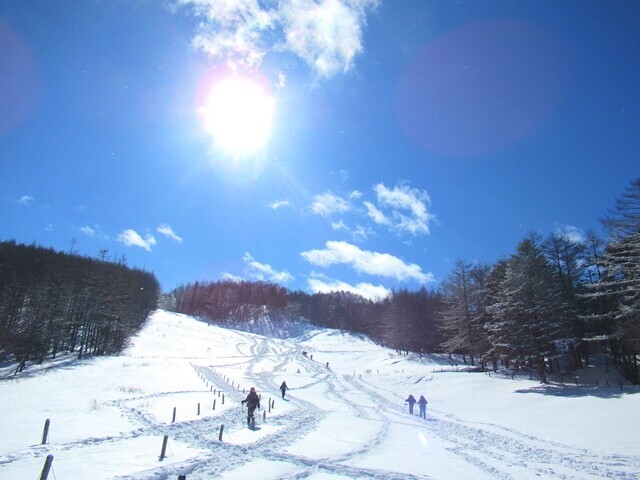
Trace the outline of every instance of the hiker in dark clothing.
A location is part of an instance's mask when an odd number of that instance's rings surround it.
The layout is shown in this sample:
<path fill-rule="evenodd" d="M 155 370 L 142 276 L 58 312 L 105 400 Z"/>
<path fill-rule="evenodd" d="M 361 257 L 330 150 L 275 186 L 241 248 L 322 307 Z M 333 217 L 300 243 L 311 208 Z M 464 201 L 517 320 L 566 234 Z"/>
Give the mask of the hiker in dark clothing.
<path fill-rule="evenodd" d="M 283 381 L 280 387 L 280 388 L 282 395 L 283 400 L 285 397 L 285 393 L 289 388 L 286 383 L 286 381 Z"/>
<path fill-rule="evenodd" d="M 413 415 L 413 411 L 416 400 L 411 393 L 408 398 L 405 400 L 405 404 L 409 403 L 409 412 L 412 416 Z"/>
<path fill-rule="evenodd" d="M 250 427 L 252 424 L 252 420 L 255 421 L 254 417 L 254 413 L 256 408 L 260 409 L 260 398 L 256 392 L 255 387 L 251 387 L 249 393 L 245 399 L 240 402 L 243 404 L 247 404 L 248 409 L 248 413 L 247 422 Z"/>
<path fill-rule="evenodd" d="M 426 406 L 428 402 L 427 401 L 423 395 L 421 395 L 420 398 L 417 403 L 418 403 L 420 412 L 420 417 L 426 419 Z"/>

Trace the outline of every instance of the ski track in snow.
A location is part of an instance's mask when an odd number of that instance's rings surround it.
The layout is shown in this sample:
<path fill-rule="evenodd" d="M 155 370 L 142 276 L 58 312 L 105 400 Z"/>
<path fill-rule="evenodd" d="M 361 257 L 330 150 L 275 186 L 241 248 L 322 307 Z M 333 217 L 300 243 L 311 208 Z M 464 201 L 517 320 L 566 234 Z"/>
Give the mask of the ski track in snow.
<path fill-rule="evenodd" d="M 183 392 L 160 393 L 109 402 L 141 427 L 120 435 L 85 439 L 56 446 L 62 450 L 76 451 L 80 455 L 85 447 L 145 436 L 168 436 L 173 441 L 179 441 L 206 452 L 179 464 L 160 466 L 152 470 L 115 478 L 120 480 L 175 479 L 178 474 L 187 474 L 189 480 L 200 480 L 216 478 L 259 458 L 289 464 L 293 473 L 280 479 L 303 479 L 317 473 L 341 476 L 353 479 L 414 480 L 430 478 L 425 476 L 351 466 L 359 457 L 368 455 L 383 443 L 392 424 L 412 422 L 418 427 L 424 420 L 409 416 L 402 406 L 403 398 L 392 401 L 378 393 L 378 387 L 371 384 L 361 375 L 339 375 L 303 355 L 298 343 L 244 334 L 247 342 L 235 345 L 240 357 L 218 359 L 220 366 L 193 365 L 194 370 L 214 388 L 225 393 L 226 401 L 238 405 L 238 409 L 229 409 L 212 416 L 167 424 L 132 406 L 140 401 Z M 528 435 L 496 425 L 471 423 L 429 408 L 427 433 L 437 437 L 446 444 L 449 452 L 493 478 L 504 480 L 516 480 L 519 468 L 545 479 L 586 480 L 609 478 L 619 480 L 638 480 L 639 457 L 620 455 L 602 455 L 586 450 Z M 354 447 L 349 453 L 320 459 L 289 454 L 286 448 L 315 430 L 328 414 L 311 403 L 295 397 L 289 397 L 290 412 L 285 415 L 269 415 L 266 423 L 277 427 L 273 433 L 253 444 L 234 445 L 218 440 L 220 425 L 225 425 L 224 434 L 246 428 L 246 411 L 240 408 L 240 402 L 246 394 L 229 384 L 217 368 L 235 368 L 244 373 L 245 377 L 262 392 L 278 391 L 273 375 L 284 373 L 292 363 L 304 366 L 313 381 L 297 389 L 308 389 L 322 384 L 326 397 L 350 409 L 353 416 L 373 420 L 380 426 L 364 445 Z M 47 445 L 37 445 L 0 456 L 0 464 L 13 462 L 25 457 L 44 456 Z M 273 361 L 273 367 L 269 372 L 259 366 Z"/>

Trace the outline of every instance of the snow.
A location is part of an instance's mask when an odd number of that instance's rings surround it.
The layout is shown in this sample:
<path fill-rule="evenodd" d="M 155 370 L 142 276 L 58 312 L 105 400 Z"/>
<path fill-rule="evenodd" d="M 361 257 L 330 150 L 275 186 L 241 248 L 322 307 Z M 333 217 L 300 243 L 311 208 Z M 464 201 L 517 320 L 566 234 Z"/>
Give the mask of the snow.
<path fill-rule="evenodd" d="M 381 479 L 640 479 L 638 388 L 541 385 L 534 380 L 456 371 L 441 356 L 402 356 L 360 337 L 331 330 L 305 329 L 288 338 L 271 338 L 253 333 L 211 326 L 190 317 L 158 310 L 121 356 L 76 360 L 70 356 L 31 366 L 15 377 L 11 366 L 0 367 L 0 479 L 38 479 L 47 455 L 54 455 L 49 479 L 177 479 L 181 473 L 189 479 L 310 479 L 314 480 Z M 246 412 L 240 403 L 251 385 L 263 396 L 256 431 L 246 428 Z M 411 393 L 429 400 L 427 421 L 409 414 L 403 400 Z M 41 444 L 45 419 L 51 419 L 47 444 Z M 285 380 L 290 388 L 284 401 L 277 387 Z M 165 434 L 168 439 L 165 459 L 159 459 Z"/>

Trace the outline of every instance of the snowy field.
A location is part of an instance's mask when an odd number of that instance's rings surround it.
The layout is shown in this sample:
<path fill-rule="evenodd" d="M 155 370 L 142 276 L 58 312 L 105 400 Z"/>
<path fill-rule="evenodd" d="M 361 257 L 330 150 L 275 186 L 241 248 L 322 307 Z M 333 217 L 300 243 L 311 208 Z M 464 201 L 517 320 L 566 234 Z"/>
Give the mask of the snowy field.
<path fill-rule="evenodd" d="M 14 378 L 11 367 L 0 368 L 0 480 L 38 479 L 48 455 L 54 455 L 49 480 L 152 479 L 177 479 L 181 473 L 188 479 L 303 479 L 322 480 L 353 479 L 520 479 L 640 479 L 640 391 L 634 388 L 555 386 L 542 386 L 535 381 L 452 371 L 446 360 L 433 357 L 402 356 L 367 341 L 332 330 L 311 330 L 295 338 L 278 339 L 210 326 L 189 317 L 158 310 L 122 356 L 81 360 L 63 359 L 40 366 L 29 365 L 24 373 Z M 246 412 L 239 403 L 251 385 L 262 395 L 262 406 L 256 431 L 246 428 Z M 403 400 L 410 394 L 423 395 L 429 400 L 427 421 L 409 414 Z M 278 387 L 285 379 L 290 388 L 284 401 Z M 46 444 L 42 444 L 45 419 L 51 420 Z M 168 436 L 165 458 L 160 459 L 164 436 Z"/>

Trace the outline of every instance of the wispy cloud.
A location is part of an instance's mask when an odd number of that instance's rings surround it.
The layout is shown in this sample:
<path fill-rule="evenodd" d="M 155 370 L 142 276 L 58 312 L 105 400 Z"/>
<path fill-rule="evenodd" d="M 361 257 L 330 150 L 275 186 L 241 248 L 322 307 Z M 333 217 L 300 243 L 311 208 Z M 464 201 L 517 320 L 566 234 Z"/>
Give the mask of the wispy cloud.
<path fill-rule="evenodd" d="M 231 274 L 232 273 L 223 272 L 221 276 L 223 280 L 231 281 L 234 282 L 238 283 L 244 280 L 243 279 L 243 278 L 239 276 Z"/>
<path fill-rule="evenodd" d="M 367 14 L 378 6 L 380 0 L 285 0 L 277 2 L 265 2 L 258 0 L 175 0 L 174 5 L 190 7 L 194 15 L 200 20 L 193 42 L 194 47 L 207 53 L 210 57 L 237 65 L 252 68 L 259 66 L 265 55 L 271 51 L 286 51 L 301 57 L 320 77 L 329 77 L 349 70 L 356 55 L 363 51 L 362 36 Z M 283 84 L 284 80 L 280 78 L 278 83 Z"/>
<path fill-rule="evenodd" d="M 21 205 L 26 206 L 30 206 L 34 201 L 35 203 L 35 198 L 31 196 L 27 195 L 22 195 L 16 202 Z"/>
<path fill-rule="evenodd" d="M 287 283 L 293 279 L 293 276 L 286 271 L 277 271 L 270 265 L 261 263 L 255 260 L 251 254 L 247 252 L 242 258 L 246 265 L 246 271 L 247 275 L 256 280 L 265 281 L 269 281 L 277 283 Z"/>
<path fill-rule="evenodd" d="M 269 208 L 276 210 L 277 209 L 284 207 L 291 206 L 291 202 L 287 200 L 276 200 L 269 204 Z"/>
<path fill-rule="evenodd" d="M 144 238 L 133 229 L 126 229 L 116 237 L 117 241 L 127 246 L 134 246 L 139 247 L 151 252 L 151 247 L 157 243 L 155 238 L 152 234 L 147 234 Z"/>
<path fill-rule="evenodd" d="M 327 217 L 337 213 L 346 213 L 350 208 L 349 202 L 343 198 L 330 192 L 326 192 L 321 194 L 314 196 L 313 201 L 309 208 L 312 213 L 320 216 Z"/>
<path fill-rule="evenodd" d="M 177 235 L 173 230 L 168 224 L 163 224 L 157 227 L 157 232 L 169 238 L 177 243 L 181 243 L 183 242 L 183 238 Z"/>
<path fill-rule="evenodd" d="M 585 243 L 585 234 L 580 228 L 568 225 L 557 225 L 554 230 L 555 234 L 567 239 L 568 240 L 577 243 Z"/>
<path fill-rule="evenodd" d="M 347 225 L 343 220 L 338 220 L 331 223 L 331 229 L 338 231 L 344 231 L 349 233 L 354 240 L 359 242 L 367 240 L 369 236 L 372 232 L 360 225 L 356 225 L 356 226 L 352 228 Z"/>
<path fill-rule="evenodd" d="M 109 240 L 109 237 L 101 229 L 98 224 L 93 226 L 94 227 L 86 226 L 80 227 L 79 229 L 82 233 L 91 238 L 99 238 L 105 240 Z"/>
<path fill-rule="evenodd" d="M 368 202 L 363 202 L 367 209 L 368 215 L 376 224 L 388 226 L 391 225 L 391 221 L 386 217 L 384 213 L 377 208 L 373 203 L 366 201 Z"/>
<path fill-rule="evenodd" d="M 426 191 L 416 189 L 402 184 L 392 188 L 388 188 L 381 183 L 374 186 L 377 197 L 378 207 L 369 202 L 365 202 L 370 217 L 376 223 L 389 226 L 399 232 L 407 232 L 414 235 L 430 233 L 429 223 L 435 218 L 429 211 L 430 197 Z M 383 209 L 388 210 L 383 213 Z"/>
<path fill-rule="evenodd" d="M 350 265 L 356 272 L 390 278 L 402 281 L 413 280 L 423 283 L 432 282 L 434 279 L 432 273 L 423 273 L 421 267 L 415 264 L 408 264 L 397 257 L 384 253 L 363 250 L 356 246 L 342 241 L 329 241 L 325 243 L 326 249 L 320 250 L 319 249 L 302 252 L 301 256 L 306 260 L 314 265 L 324 267 L 340 264 Z"/>
<path fill-rule="evenodd" d="M 317 274 L 313 274 L 308 280 L 309 289 L 314 293 L 347 292 L 359 295 L 367 299 L 375 301 L 383 299 L 389 295 L 391 291 L 383 286 L 364 282 L 354 285 L 338 280 L 326 278 L 325 276 Z"/>

